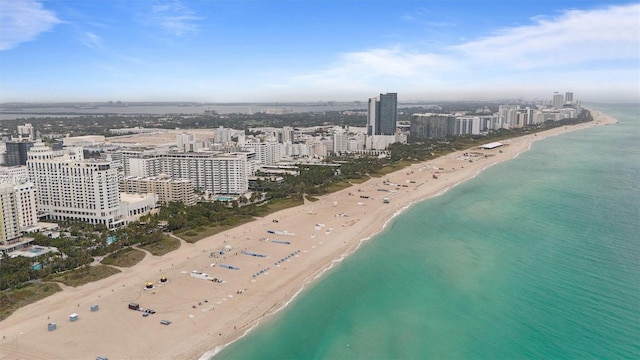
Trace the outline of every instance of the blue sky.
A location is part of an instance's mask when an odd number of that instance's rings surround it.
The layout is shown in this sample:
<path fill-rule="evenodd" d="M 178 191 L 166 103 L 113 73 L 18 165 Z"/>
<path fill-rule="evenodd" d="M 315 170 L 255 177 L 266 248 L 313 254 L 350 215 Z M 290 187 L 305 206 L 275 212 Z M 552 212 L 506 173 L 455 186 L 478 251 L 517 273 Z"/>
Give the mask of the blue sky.
<path fill-rule="evenodd" d="M 625 1 L 521 0 L 517 1 L 431 0 L 416 1 L 358 0 L 289 1 L 229 0 L 193 1 L 181 0 L 0 0 L 0 102 L 27 101 L 191 101 L 214 102 L 308 101 L 363 101 L 383 92 L 398 92 L 399 101 L 428 100 L 489 100 L 501 98 L 550 98 L 554 91 L 572 91 L 582 101 L 640 101 L 640 3 Z"/>

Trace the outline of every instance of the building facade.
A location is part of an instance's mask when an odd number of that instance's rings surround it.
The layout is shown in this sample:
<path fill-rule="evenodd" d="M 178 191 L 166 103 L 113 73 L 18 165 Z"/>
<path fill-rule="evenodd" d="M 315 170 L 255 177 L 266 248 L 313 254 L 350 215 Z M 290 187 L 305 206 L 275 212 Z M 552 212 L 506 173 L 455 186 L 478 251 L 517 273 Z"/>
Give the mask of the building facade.
<path fill-rule="evenodd" d="M 118 173 L 108 160 L 82 160 L 82 151 L 75 150 L 61 154 L 56 153 L 42 143 L 36 143 L 30 152 L 27 163 L 29 178 L 36 186 L 38 212 L 42 217 L 53 220 L 65 220 L 72 219 L 94 224 L 101 224 L 109 228 L 114 228 L 122 223 L 119 205 Z"/>
<path fill-rule="evenodd" d="M 424 114 L 414 114 L 411 119 L 410 132 L 412 137 L 418 138 L 443 139 L 455 135 L 455 116 L 450 114 L 422 113 Z"/>
<path fill-rule="evenodd" d="M 174 179 L 186 179 L 191 180 L 195 189 L 199 191 L 210 191 L 216 194 L 227 194 L 240 195 L 248 191 L 248 177 L 251 173 L 251 165 L 248 159 L 249 153 L 235 153 L 221 154 L 209 152 L 142 154 L 138 157 L 131 156 L 123 157 L 124 168 L 129 170 L 128 174 L 125 170 L 125 176 L 153 177 L 165 174 Z"/>
<path fill-rule="evenodd" d="M 21 236 L 18 202 L 16 198 L 16 193 L 13 185 L 6 183 L 0 183 L 0 245 L 5 245 L 17 239 Z"/>
<path fill-rule="evenodd" d="M 397 127 L 397 93 L 387 93 L 385 94 L 380 94 L 378 98 L 370 98 L 368 103 L 367 124 L 367 135 L 394 135 Z"/>
<path fill-rule="evenodd" d="M 9 141 L 5 143 L 6 151 L 6 166 L 13 166 L 26 165 L 27 157 L 28 152 L 34 144 L 34 142 L 29 140 L 23 141 Z"/>
<path fill-rule="evenodd" d="M 181 202 L 187 205 L 194 205 L 196 201 L 194 191 L 193 181 L 188 179 L 173 179 L 167 175 L 162 175 L 154 177 L 141 177 L 131 176 L 120 178 L 120 191 L 127 193 L 136 193 L 140 194 L 149 193 L 153 193 L 158 195 L 158 203 L 165 204 L 171 202 Z"/>

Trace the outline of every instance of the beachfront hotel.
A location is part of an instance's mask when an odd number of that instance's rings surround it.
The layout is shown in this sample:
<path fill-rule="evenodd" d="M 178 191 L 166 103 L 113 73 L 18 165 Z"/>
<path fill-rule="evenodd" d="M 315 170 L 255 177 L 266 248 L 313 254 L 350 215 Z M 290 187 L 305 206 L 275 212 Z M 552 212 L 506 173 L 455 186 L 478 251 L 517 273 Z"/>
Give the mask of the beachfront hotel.
<path fill-rule="evenodd" d="M 55 151 L 41 142 L 36 142 L 28 154 L 27 164 L 29 180 L 36 185 L 38 213 L 40 217 L 53 220 L 63 220 L 72 219 L 87 222 L 91 224 L 101 224 L 109 228 L 114 228 L 122 223 L 120 212 L 120 201 L 117 170 L 111 166 L 111 161 L 101 160 L 84 160 L 81 148 L 71 148 L 61 151 Z"/>

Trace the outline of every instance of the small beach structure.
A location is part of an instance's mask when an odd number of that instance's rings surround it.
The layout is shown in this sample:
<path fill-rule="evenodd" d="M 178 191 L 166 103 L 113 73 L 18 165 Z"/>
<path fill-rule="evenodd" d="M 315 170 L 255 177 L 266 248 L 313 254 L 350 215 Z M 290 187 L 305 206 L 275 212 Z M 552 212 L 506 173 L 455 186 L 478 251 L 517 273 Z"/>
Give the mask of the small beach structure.
<path fill-rule="evenodd" d="M 55 331 L 57 328 L 57 324 L 55 323 L 48 323 L 48 331 Z"/>
<path fill-rule="evenodd" d="M 92 304 L 90 307 L 91 312 L 95 312 L 99 310 L 99 308 L 98 304 Z"/>
<path fill-rule="evenodd" d="M 139 304 L 137 303 L 129 303 L 128 307 L 129 309 L 138 311 L 140 308 Z"/>
<path fill-rule="evenodd" d="M 166 276 L 163 276 L 160 278 L 160 282 L 163 283 L 167 282 L 168 280 Z"/>
<path fill-rule="evenodd" d="M 270 242 L 280 244 L 290 245 L 292 243 L 288 241 L 278 240 L 273 240 Z"/>
<path fill-rule="evenodd" d="M 490 143 L 478 146 L 478 148 L 483 149 L 488 149 L 486 150 L 494 149 L 499 147 L 504 146 L 504 144 L 500 142 L 492 142 Z"/>
<path fill-rule="evenodd" d="M 193 270 L 190 274 L 191 277 L 199 279 L 208 280 L 212 280 L 211 276 L 209 274 L 205 273 L 195 270 Z"/>
<path fill-rule="evenodd" d="M 150 281 L 148 281 L 145 286 L 146 289 L 153 289 L 153 287 L 154 287 L 152 282 Z"/>
<path fill-rule="evenodd" d="M 266 258 L 267 256 L 268 255 L 252 252 L 248 251 L 244 250 L 246 251 L 242 251 L 242 254 L 248 255 L 250 256 Z"/>
<path fill-rule="evenodd" d="M 76 313 L 73 313 L 69 315 L 69 320 L 73 322 L 77 321 L 79 317 L 80 316 Z"/>
<path fill-rule="evenodd" d="M 220 264 L 219 266 L 223 268 L 226 268 L 232 270 L 240 270 L 240 268 L 239 267 L 225 264 Z"/>

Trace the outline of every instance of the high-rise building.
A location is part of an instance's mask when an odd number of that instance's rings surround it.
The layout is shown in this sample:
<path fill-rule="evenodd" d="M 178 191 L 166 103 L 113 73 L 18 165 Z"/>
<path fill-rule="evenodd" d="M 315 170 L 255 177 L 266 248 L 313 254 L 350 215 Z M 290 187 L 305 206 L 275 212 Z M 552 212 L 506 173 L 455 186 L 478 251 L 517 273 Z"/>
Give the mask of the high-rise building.
<path fill-rule="evenodd" d="M 26 165 L 27 158 L 27 154 L 29 150 L 34 145 L 33 141 L 25 140 L 27 141 L 10 141 L 6 142 L 6 154 L 7 156 L 6 165 L 9 166 Z"/>
<path fill-rule="evenodd" d="M 222 126 L 218 127 L 220 128 L 214 129 L 214 143 L 219 144 L 224 144 L 230 141 L 232 136 L 231 133 L 232 133 L 231 129 L 225 128 Z"/>
<path fill-rule="evenodd" d="M 196 190 L 201 191 L 209 190 L 215 194 L 244 194 L 248 189 L 248 177 L 251 169 L 246 153 L 223 154 L 223 155 L 210 152 L 187 152 L 185 153 L 145 154 L 133 155 L 129 157 L 123 158 L 124 166 L 129 172 L 125 171 L 125 175 L 146 177 L 165 174 L 174 179 L 191 179 Z"/>
<path fill-rule="evenodd" d="M 573 92 L 566 92 L 564 101 L 569 104 L 573 104 Z"/>
<path fill-rule="evenodd" d="M 380 131 L 379 135 L 394 135 L 396 131 L 397 125 L 397 93 L 389 93 L 385 94 L 380 94 L 379 111 L 378 122 Z"/>
<path fill-rule="evenodd" d="M 3 176 L 0 181 L 0 245 L 6 245 L 10 243 L 14 240 L 18 240 L 22 235 L 23 230 L 37 223 L 36 195 L 34 184 L 23 178 L 7 176 Z"/>
<path fill-rule="evenodd" d="M 18 213 L 19 214 L 14 186 L 11 184 L 0 183 L 0 244 L 5 245 L 21 236 Z"/>
<path fill-rule="evenodd" d="M 348 151 L 348 134 L 344 132 L 337 132 L 333 134 L 333 151 L 335 154 L 339 154 L 344 153 Z"/>
<path fill-rule="evenodd" d="M 28 140 L 35 140 L 37 136 L 36 131 L 30 123 L 26 123 L 26 124 L 17 126 L 17 135 L 19 139 Z"/>
<path fill-rule="evenodd" d="M 274 165 L 278 163 L 281 159 L 282 151 L 282 145 L 278 143 L 269 142 L 265 143 L 246 143 L 243 148 L 249 149 L 253 149 L 255 152 L 255 157 L 258 163 L 264 165 Z"/>
<path fill-rule="evenodd" d="M 443 114 L 425 113 L 423 114 L 416 114 L 412 115 L 410 132 L 412 137 L 417 138 L 421 138 L 442 139 L 456 135 L 456 119 L 454 115 L 448 114 Z"/>
<path fill-rule="evenodd" d="M 184 152 L 193 152 L 198 150 L 196 145 L 196 141 L 195 136 L 194 134 L 183 133 L 176 136 L 177 147 L 179 148 L 179 151 Z"/>
<path fill-rule="evenodd" d="M 563 95 L 558 93 L 554 93 L 553 99 L 553 103 L 552 104 L 554 109 L 560 109 L 563 107 L 564 103 L 564 97 Z"/>
<path fill-rule="evenodd" d="M 52 220 L 63 220 L 72 219 L 87 222 L 91 224 L 101 224 L 112 229 L 122 223 L 120 212 L 120 202 L 117 170 L 111 166 L 111 161 L 101 160 L 83 160 L 81 150 L 78 156 L 78 148 L 72 148 L 64 152 L 55 152 L 41 142 L 37 142 L 29 152 L 27 164 L 30 181 L 36 185 L 37 201 L 38 210 L 43 216 Z"/>
<path fill-rule="evenodd" d="M 397 127 L 397 93 L 385 93 L 387 94 L 382 94 L 377 98 L 369 98 L 367 121 L 367 135 L 394 135 Z"/>

